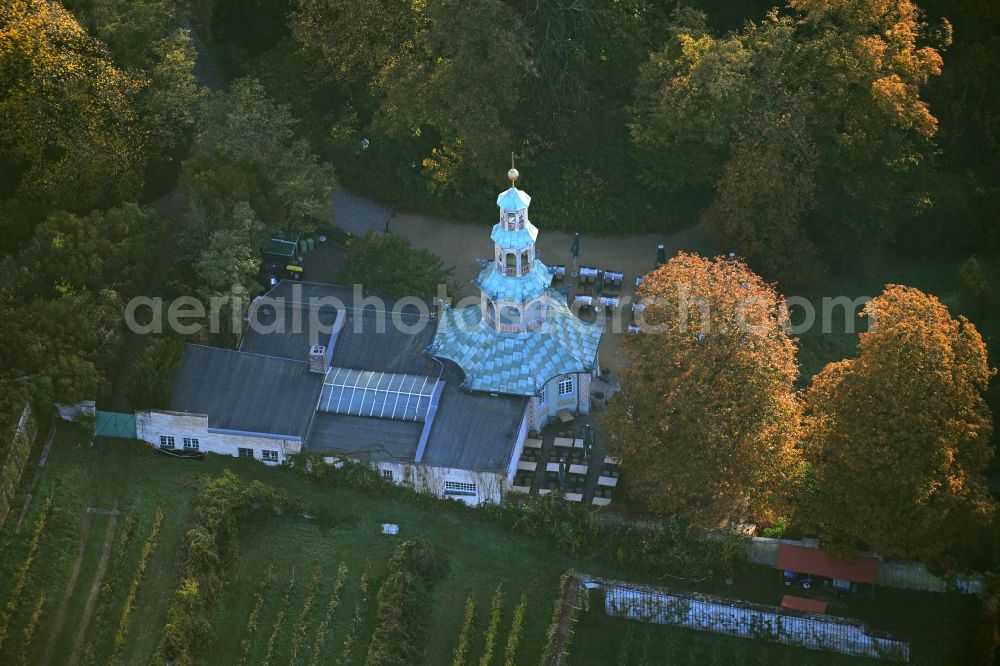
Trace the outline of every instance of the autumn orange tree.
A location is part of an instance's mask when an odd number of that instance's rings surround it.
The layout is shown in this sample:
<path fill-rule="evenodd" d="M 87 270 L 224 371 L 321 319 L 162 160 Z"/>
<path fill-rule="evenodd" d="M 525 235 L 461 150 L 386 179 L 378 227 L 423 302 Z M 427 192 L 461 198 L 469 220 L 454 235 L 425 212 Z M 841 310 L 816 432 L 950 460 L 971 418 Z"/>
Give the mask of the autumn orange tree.
<path fill-rule="evenodd" d="M 892 236 L 897 217 L 931 205 L 915 170 L 931 156 L 938 123 L 921 95 L 930 78 L 942 73 L 941 49 L 951 42 L 947 22 L 931 27 L 913 0 L 788 0 L 785 11 L 772 10 L 761 22 L 749 22 L 737 33 L 717 36 L 709 30 L 706 16 L 689 9 L 677 9 L 670 23 L 671 39 L 640 69 L 630 131 L 645 183 L 669 191 L 693 185 L 714 185 L 716 194 L 701 220 L 711 234 L 746 257 L 766 275 L 804 282 L 823 270 L 829 250 L 854 259 Z"/>
<path fill-rule="evenodd" d="M 643 324 L 646 332 L 629 336 L 624 342 L 629 363 L 621 375 L 621 391 L 610 402 L 604 418 L 611 454 L 619 457 L 630 488 L 655 513 L 680 515 L 698 525 L 710 527 L 747 513 L 759 520 L 769 520 L 782 505 L 798 468 L 796 445 L 802 411 L 793 386 L 797 373 L 795 342 L 787 335 L 785 307 L 778 293 L 738 259 L 712 259 L 681 253 L 647 276 L 638 293 L 646 305 Z"/>
<path fill-rule="evenodd" d="M 983 397 L 991 376 L 985 345 L 976 328 L 964 318 L 954 319 L 940 301 L 913 288 L 890 285 L 864 311 L 870 319 L 869 331 L 860 335 L 858 358 L 829 364 L 815 379 L 808 393 L 804 454 L 811 467 L 803 509 L 809 521 L 834 548 L 849 550 L 862 545 L 885 555 L 941 563 L 949 550 L 993 512 L 983 473 L 991 456 L 992 417 Z"/>

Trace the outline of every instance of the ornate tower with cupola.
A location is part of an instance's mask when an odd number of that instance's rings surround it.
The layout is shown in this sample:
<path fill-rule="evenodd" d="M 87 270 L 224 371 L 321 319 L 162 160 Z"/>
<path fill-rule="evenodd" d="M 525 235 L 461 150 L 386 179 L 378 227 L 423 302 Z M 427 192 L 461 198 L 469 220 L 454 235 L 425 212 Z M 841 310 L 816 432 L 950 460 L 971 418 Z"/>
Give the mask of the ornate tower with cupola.
<path fill-rule="evenodd" d="M 507 173 L 512 186 L 498 195 L 499 221 L 492 227 L 493 259 L 484 261 L 479 276 L 473 282 L 481 292 L 480 305 L 457 309 L 445 308 L 440 317 L 434 341 L 426 351 L 433 356 L 452 361 L 465 372 L 465 389 L 530 397 L 529 421 L 532 428 L 541 428 L 551 416 L 563 410 L 585 413 L 589 410 L 589 387 L 591 375 L 598 373 L 597 351 L 603 330 L 600 324 L 582 321 L 568 309 L 565 296 L 551 288 L 553 276 L 549 268 L 537 257 L 536 246 L 538 230 L 528 218 L 531 197 L 516 186 L 519 173 L 513 168 Z"/>

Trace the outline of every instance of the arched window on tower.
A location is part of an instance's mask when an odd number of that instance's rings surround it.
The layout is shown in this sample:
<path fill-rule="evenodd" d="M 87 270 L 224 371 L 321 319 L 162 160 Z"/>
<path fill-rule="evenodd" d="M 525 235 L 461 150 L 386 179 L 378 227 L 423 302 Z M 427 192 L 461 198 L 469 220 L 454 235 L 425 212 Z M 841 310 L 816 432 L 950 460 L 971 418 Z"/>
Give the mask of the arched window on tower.
<path fill-rule="evenodd" d="M 517 275 L 516 256 L 513 252 L 506 253 L 505 263 L 506 261 L 506 275 Z"/>
<path fill-rule="evenodd" d="M 521 273 L 527 273 L 530 269 L 529 254 L 527 250 L 521 251 Z"/>

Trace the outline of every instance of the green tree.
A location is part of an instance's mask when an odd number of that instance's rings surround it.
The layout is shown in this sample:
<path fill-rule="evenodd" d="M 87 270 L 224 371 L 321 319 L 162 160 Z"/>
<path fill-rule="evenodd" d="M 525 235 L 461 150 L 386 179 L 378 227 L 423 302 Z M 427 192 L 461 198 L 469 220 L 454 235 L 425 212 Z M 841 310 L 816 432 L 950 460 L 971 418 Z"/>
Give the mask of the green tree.
<path fill-rule="evenodd" d="M 137 295 L 144 285 L 152 264 L 162 229 L 161 220 L 155 212 L 131 203 L 126 203 L 119 207 L 82 216 L 59 210 L 48 216 L 35 230 L 34 241 L 22 258 L 27 275 L 23 287 L 24 292 L 47 296 L 110 288 L 128 296 Z"/>
<path fill-rule="evenodd" d="M 365 236 L 353 238 L 348 242 L 348 254 L 345 269 L 338 279 L 348 284 L 359 284 L 372 291 L 389 297 L 416 296 L 428 301 L 438 295 L 438 285 L 446 285 L 451 291 L 453 268 L 446 268 L 441 259 L 428 250 L 414 248 L 406 237 L 392 233 L 379 234 L 369 231 Z"/>
<path fill-rule="evenodd" d="M 218 208 L 215 215 L 200 216 L 201 223 L 205 228 L 206 240 L 194 263 L 201 295 L 206 298 L 236 293 L 252 296 L 260 290 L 255 280 L 260 261 L 259 247 L 264 239 L 264 227 L 248 203 L 238 202 L 227 214 Z"/>
<path fill-rule="evenodd" d="M 240 201 L 247 201 L 269 229 L 311 231 L 328 221 L 329 196 L 334 184 L 332 169 L 320 162 L 304 140 L 296 138 L 294 128 L 296 122 L 286 107 L 270 100 L 261 85 L 253 79 L 240 79 L 232 84 L 227 92 L 215 94 L 207 100 L 198 119 L 192 157 L 184 163 L 181 182 L 190 196 L 207 207 L 218 205 L 229 207 Z"/>
<path fill-rule="evenodd" d="M 816 377 L 808 393 L 804 455 L 812 467 L 804 515 L 833 547 L 846 551 L 865 546 L 887 557 L 916 558 L 931 564 L 945 564 L 951 547 L 970 538 L 995 510 L 987 488 L 984 473 L 993 453 L 989 445 L 993 421 L 983 396 L 992 375 L 983 340 L 974 326 L 963 318 L 953 319 L 941 301 L 914 288 L 890 285 L 864 309 L 871 320 L 870 330 L 860 336 L 857 358 L 830 364 Z"/>
<path fill-rule="evenodd" d="M 145 83 L 142 77 L 117 68 L 102 44 L 86 34 L 78 22 L 60 4 L 43 0 L 11 0 L 0 5 L 0 151 L 8 157 L 0 173 L 9 184 L 4 188 L 36 206 L 81 211 L 109 202 L 135 197 L 141 187 L 144 164 L 144 135 L 134 101 Z"/>
<path fill-rule="evenodd" d="M 148 69 L 150 83 L 144 90 L 138 102 L 149 136 L 148 140 L 151 154 L 155 157 L 163 158 L 181 142 L 194 124 L 194 110 L 205 91 L 198 86 L 194 72 L 195 52 L 188 30 L 178 29 L 168 35 L 154 42 L 151 51 L 155 58 Z"/>
<path fill-rule="evenodd" d="M 623 473 L 634 493 L 659 515 L 678 515 L 700 526 L 714 527 L 724 520 L 749 515 L 765 522 L 773 520 L 775 509 L 782 509 L 798 470 L 796 446 L 801 416 L 801 406 L 793 387 L 798 372 L 794 343 L 785 328 L 787 313 L 778 294 L 738 260 L 710 259 L 681 253 L 647 276 L 638 293 L 645 303 L 644 322 L 648 332 L 627 337 L 624 341 L 628 364 L 621 375 L 621 391 L 610 401 L 603 419 L 611 454 L 620 457 Z"/>

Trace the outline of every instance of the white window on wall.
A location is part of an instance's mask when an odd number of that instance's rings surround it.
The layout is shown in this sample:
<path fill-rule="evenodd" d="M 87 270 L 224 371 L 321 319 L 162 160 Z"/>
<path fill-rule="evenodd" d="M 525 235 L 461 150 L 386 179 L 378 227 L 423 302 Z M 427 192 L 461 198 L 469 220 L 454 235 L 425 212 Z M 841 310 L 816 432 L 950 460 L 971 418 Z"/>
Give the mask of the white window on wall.
<path fill-rule="evenodd" d="M 175 449 L 175 441 L 173 436 L 168 436 L 160 435 L 160 447 L 166 449 Z"/>
<path fill-rule="evenodd" d="M 540 407 L 546 405 L 547 401 L 547 390 L 543 387 L 541 392 L 538 398 L 538 404 Z"/>
<path fill-rule="evenodd" d="M 254 454 L 253 449 L 249 448 L 238 447 L 238 456 L 241 458 L 247 458 L 252 459 L 255 457 Z"/>
<path fill-rule="evenodd" d="M 199 450 L 200 446 L 199 438 L 189 438 L 185 437 L 183 440 L 183 448 L 186 450 Z"/>
<path fill-rule="evenodd" d="M 569 375 L 561 377 L 558 383 L 558 393 L 560 396 L 571 395 L 574 393 L 574 377 Z"/>
<path fill-rule="evenodd" d="M 445 481 L 445 494 L 452 495 L 461 495 L 465 496 L 472 495 L 476 495 L 476 484 L 472 483 L 451 481 Z"/>
<path fill-rule="evenodd" d="M 266 462 L 278 462 L 279 457 L 279 452 L 275 450 L 262 450 L 262 460 Z"/>
<path fill-rule="evenodd" d="M 382 469 L 382 478 L 387 481 L 392 482 L 394 478 L 392 470 L 388 469 Z"/>

